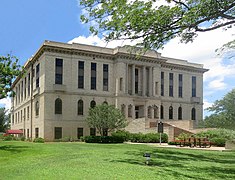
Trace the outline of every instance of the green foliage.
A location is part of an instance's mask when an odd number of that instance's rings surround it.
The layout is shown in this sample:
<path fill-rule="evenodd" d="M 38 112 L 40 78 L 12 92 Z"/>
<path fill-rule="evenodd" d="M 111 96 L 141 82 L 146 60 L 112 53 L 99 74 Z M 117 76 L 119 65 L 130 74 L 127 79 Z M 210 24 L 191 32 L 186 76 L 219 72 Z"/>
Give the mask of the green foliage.
<path fill-rule="evenodd" d="M 90 30 L 94 35 L 98 34 L 105 35 L 106 40 L 108 41 L 116 39 L 123 39 L 138 40 L 141 42 L 137 45 L 142 46 L 148 49 L 151 48 L 157 49 L 162 47 L 170 40 L 176 37 L 181 37 L 181 41 L 186 43 L 194 40 L 197 35 L 197 32 L 205 32 L 224 27 L 225 29 L 230 28 L 235 24 L 234 18 L 234 7 L 235 5 L 234 0 L 225 0 L 221 1 L 209 0 L 190 0 L 186 1 L 176 0 L 168 0 L 166 1 L 172 4 L 160 5 L 154 0 L 149 1 L 135 0 L 136 1 L 120 0 L 110 0 L 106 1 L 94 0 L 81 0 L 80 4 L 85 10 L 83 15 L 81 15 L 81 21 L 85 23 L 91 23 Z M 208 26 L 205 27 L 204 23 L 207 23 Z"/>
<path fill-rule="evenodd" d="M 10 122 L 10 116 L 5 109 L 5 108 L 0 107 L 0 132 L 5 132 L 8 128 L 9 130 Z"/>
<path fill-rule="evenodd" d="M 20 67 L 18 64 L 18 59 L 14 56 L 12 56 L 8 54 L 7 56 L 0 56 L 0 99 L 7 97 L 8 93 L 12 91 L 11 90 L 12 81 L 16 76 L 20 75 Z"/>
<path fill-rule="evenodd" d="M 3 136 L 3 141 L 11 141 L 15 139 L 13 135 L 7 135 Z"/>
<path fill-rule="evenodd" d="M 35 143 L 44 143 L 45 141 L 43 138 L 39 137 L 40 138 L 36 138 L 32 141 Z"/>
<path fill-rule="evenodd" d="M 191 137 L 191 134 L 185 133 L 181 133 L 181 135 L 180 133 L 178 137 L 176 137 L 180 140 L 183 140 L 188 138 Z"/>
<path fill-rule="evenodd" d="M 226 139 L 222 137 L 220 138 L 216 137 L 214 138 L 213 138 L 210 140 L 213 146 L 214 145 L 220 147 L 224 147 L 226 142 Z"/>
<path fill-rule="evenodd" d="M 214 130 L 210 130 L 203 132 L 197 133 L 196 136 L 199 137 L 203 137 L 201 138 L 207 137 L 211 141 L 213 145 L 218 146 L 225 146 L 225 143 L 226 141 L 235 139 L 235 132 L 234 130 L 224 129 L 216 129 Z"/>
<path fill-rule="evenodd" d="M 144 143 L 159 143 L 160 141 L 160 134 L 158 133 L 149 133 L 145 134 L 139 133 L 133 133 L 132 135 L 131 133 L 130 140 L 131 142 Z M 168 142 L 168 138 L 167 134 L 163 133 L 161 135 L 161 142 L 164 143 Z"/>
<path fill-rule="evenodd" d="M 235 104 L 235 89 L 232 90 L 232 91 L 228 93 L 220 100 L 215 101 L 215 102 L 212 106 L 207 109 L 209 111 L 213 113 L 209 116 L 205 117 L 205 120 L 201 122 L 200 121 L 200 126 L 203 127 L 213 127 L 220 128 L 235 129 L 235 108 L 234 110 Z"/>
<path fill-rule="evenodd" d="M 123 128 L 126 127 L 127 123 L 127 122 L 122 112 L 118 109 L 111 105 L 108 105 L 104 103 L 103 104 L 95 106 L 94 108 L 90 108 L 88 118 L 87 116 L 86 121 L 91 128 L 96 128 L 98 131 L 102 136 L 104 135 L 104 131 L 113 132 L 114 130 L 118 130 Z"/>
<path fill-rule="evenodd" d="M 84 137 L 84 141 L 87 143 L 122 143 L 124 142 L 124 138 L 123 137 L 114 135 L 115 136 L 86 136 Z"/>
<path fill-rule="evenodd" d="M 117 131 L 112 133 L 112 136 L 120 137 L 124 139 L 124 141 L 129 141 L 130 137 L 131 137 L 131 133 L 127 131 L 123 130 L 119 130 Z"/>

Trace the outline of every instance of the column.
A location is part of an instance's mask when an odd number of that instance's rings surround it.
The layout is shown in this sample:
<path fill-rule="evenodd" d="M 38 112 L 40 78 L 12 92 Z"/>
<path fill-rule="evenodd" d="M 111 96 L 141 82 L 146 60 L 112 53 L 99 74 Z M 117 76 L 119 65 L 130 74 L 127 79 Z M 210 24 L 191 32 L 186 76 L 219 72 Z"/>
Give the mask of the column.
<path fill-rule="evenodd" d="M 153 73 L 152 68 L 153 67 L 149 67 L 149 75 L 148 73 L 149 79 L 149 96 L 152 96 L 153 84 L 152 71 Z"/>
<path fill-rule="evenodd" d="M 126 77 L 125 88 L 126 94 L 129 94 L 128 90 L 129 90 L 128 86 L 129 82 L 129 76 L 128 72 L 129 70 L 129 66 L 130 65 L 126 64 Z"/>
<path fill-rule="evenodd" d="M 131 78 L 132 86 L 132 95 L 135 95 L 135 66 L 133 63 L 132 68 L 132 80 Z"/>
<path fill-rule="evenodd" d="M 146 68 L 147 67 L 143 66 L 143 72 L 142 70 L 143 75 L 142 78 L 143 76 L 142 85 L 142 96 L 146 96 Z"/>

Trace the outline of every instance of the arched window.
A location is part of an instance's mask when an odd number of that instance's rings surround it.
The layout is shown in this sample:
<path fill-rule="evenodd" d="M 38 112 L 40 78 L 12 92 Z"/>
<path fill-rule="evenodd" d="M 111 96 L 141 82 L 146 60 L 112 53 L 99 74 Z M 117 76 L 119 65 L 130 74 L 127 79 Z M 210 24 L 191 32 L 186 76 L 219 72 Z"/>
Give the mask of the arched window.
<path fill-rule="evenodd" d="M 192 108 L 191 113 L 191 118 L 192 120 L 196 120 L 196 109 L 194 108 Z"/>
<path fill-rule="evenodd" d="M 154 108 L 154 119 L 157 119 L 158 117 L 158 107 L 156 105 L 152 108 Z"/>
<path fill-rule="evenodd" d="M 171 105 L 169 108 L 169 119 L 173 119 L 173 107 Z"/>
<path fill-rule="evenodd" d="M 105 101 L 102 103 L 108 105 L 108 103 L 109 102 Z"/>
<path fill-rule="evenodd" d="M 59 98 L 58 97 L 55 101 L 55 114 L 62 114 L 62 100 Z"/>
<path fill-rule="evenodd" d="M 152 107 L 150 106 L 148 106 L 148 118 L 151 119 L 152 117 Z"/>
<path fill-rule="evenodd" d="M 83 115 L 83 100 L 79 100 L 78 102 L 77 109 L 78 107 L 77 111 L 78 116 L 79 115 Z"/>
<path fill-rule="evenodd" d="M 96 103 L 93 99 L 90 103 L 90 107 L 93 108 L 96 106 Z"/>
<path fill-rule="evenodd" d="M 163 105 L 161 105 L 160 114 L 160 118 L 163 119 L 164 119 L 164 109 Z"/>
<path fill-rule="evenodd" d="M 121 111 L 124 116 L 125 116 L 125 108 L 126 108 L 125 104 L 122 104 L 121 107 Z"/>
<path fill-rule="evenodd" d="M 36 101 L 35 106 L 35 115 L 38 116 L 39 114 L 39 101 Z"/>
<path fill-rule="evenodd" d="M 178 120 L 182 120 L 182 107 L 179 107 L 178 110 Z"/>

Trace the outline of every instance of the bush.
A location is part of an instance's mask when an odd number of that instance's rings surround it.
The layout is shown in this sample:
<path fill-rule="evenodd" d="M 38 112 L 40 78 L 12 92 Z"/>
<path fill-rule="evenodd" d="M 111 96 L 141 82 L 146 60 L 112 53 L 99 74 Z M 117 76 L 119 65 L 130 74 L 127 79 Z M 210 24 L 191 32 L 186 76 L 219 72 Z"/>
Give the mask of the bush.
<path fill-rule="evenodd" d="M 220 147 L 224 147 L 226 142 L 226 139 L 224 138 L 220 138 L 214 137 L 216 138 L 213 138 L 210 140 L 213 145 Z"/>
<path fill-rule="evenodd" d="M 86 136 L 83 138 L 86 143 L 123 143 L 124 141 L 123 137 L 119 136 Z"/>
<path fill-rule="evenodd" d="M 45 141 L 43 138 L 39 137 L 40 138 L 36 138 L 32 141 L 35 143 L 44 143 Z"/>
<path fill-rule="evenodd" d="M 13 135 L 7 135 L 3 136 L 3 141 L 11 141 L 15 139 Z"/>
<path fill-rule="evenodd" d="M 180 143 L 179 142 L 171 141 L 167 143 L 169 144 L 167 145 L 180 145 Z"/>
<path fill-rule="evenodd" d="M 20 139 L 21 141 L 25 141 L 26 139 L 26 137 L 25 136 L 21 136 Z"/>
<path fill-rule="evenodd" d="M 196 136 L 200 138 L 205 138 L 203 137 L 209 138 L 209 139 L 212 143 L 213 145 L 218 146 L 225 146 L 225 142 L 229 140 L 235 139 L 235 132 L 234 130 L 222 129 L 215 129 L 213 130 L 209 130 L 205 132 L 201 132 L 196 134 Z"/>
<path fill-rule="evenodd" d="M 145 134 L 139 133 L 133 133 L 132 135 L 131 133 L 130 140 L 131 142 L 144 143 L 159 143 L 160 141 L 160 134 L 158 133 L 149 133 Z M 167 134 L 163 133 L 161 135 L 161 142 L 163 143 L 168 142 L 168 138 Z"/>
<path fill-rule="evenodd" d="M 119 130 L 117 131 L 112 133 L 113 138 L 114 137 L 118 137 L 121 138 L 125 141 L 129 141 L 130 139 L 131 133 L 127 131 L 123 130 Z"/>

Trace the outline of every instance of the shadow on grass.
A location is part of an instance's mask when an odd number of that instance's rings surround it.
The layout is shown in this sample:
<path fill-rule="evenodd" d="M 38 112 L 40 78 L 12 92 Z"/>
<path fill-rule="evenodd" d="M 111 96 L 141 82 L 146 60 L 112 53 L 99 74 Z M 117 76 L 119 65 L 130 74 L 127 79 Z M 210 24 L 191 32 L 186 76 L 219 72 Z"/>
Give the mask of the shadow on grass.
<path fill-rule="evenodd" d="M 162 170 L 171 175 L 175 177 L 182 178 L 205 180 L 209 178 L 215 178 L 215 179 L 219 178 L 223 179 L 225 177 L 231 178 L 231 179 L 235 178 L 235 154 L 231 153 L 209 152 L 192 151 L 192 152 L 181 150 L 177 150 L 163 149 L 159 149 L 149 150 L 148 151 L 151 155 L 151 159 L 148 166 L 154 168 L 151 170 L 155 171 L 156 169 L 154 167 L 162 168 Z M 144 149 L 139 151 L 128 151 L 124 153 L 129 158 L 123 159 L 111 160 L 114 162 L 129 163 L 129 164 L 145 166 L 145 159 L 142 155 L 147 152 Z"/>
<path fill-rule="evenodd" d="M 30 148 L 27 146 L 22 146 L 8 145 L 3 145 L 5 146 L 0 146 L 0 150 L 12 152 L 10 153 L 18 153 L 22 152 L 26 150 L 26 148 Z"/>

